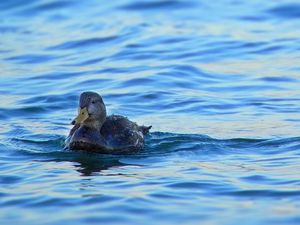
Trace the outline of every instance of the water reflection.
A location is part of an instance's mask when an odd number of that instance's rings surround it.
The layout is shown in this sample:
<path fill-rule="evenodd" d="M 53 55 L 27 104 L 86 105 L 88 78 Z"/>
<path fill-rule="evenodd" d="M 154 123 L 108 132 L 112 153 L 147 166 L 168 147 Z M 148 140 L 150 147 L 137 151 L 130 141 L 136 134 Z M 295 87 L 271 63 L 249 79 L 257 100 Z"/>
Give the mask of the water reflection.
<path fill-rule="evenodd" d="M 291 0 L 283 1 L 200 0 L 151 0 L 147 1 L 125 0 L 100 2 L 96 0 L 84 1 L 65 1 L 51 0 L 35 1 L 8 0 L 0 2 L 0 63 L 1 67 L 0 146 L 0 224 L 35 224 L 40 221 L 50 224 L 61 225 L 63 220 L 71 224 L 93 223 L 152 224 L 199 224 L 299 224 L 299 152 L 300 146 L 299 71 L 299 2 Z M 63 150 L 63 142 L 70 129 L 69 124 L 75 115 L 79 92 L 92 90 L 101 94 L 108 106 L 109 114 L 122 114 L 141 124 L 152 124 L 154 133 L 148 137 L 145 151 L 132 155 L 110 156 L 67 151 Z"/>
<path fill-rule="evenodd" d="M 75 162 L 74 166 L 76 170 L 77 171 L 83 176 L 91 176 L 96 175 L 102 171 L 109 170 L 110 168 L 117 167 L 121 167 L 127 165 L 127 164 L 122 163 L 117 159 L 110 159 L 104 158 L 102 159 L 92 155 L 88 156 L 84 155 L 82 156 L 76 157 L 73 162 Z"/>

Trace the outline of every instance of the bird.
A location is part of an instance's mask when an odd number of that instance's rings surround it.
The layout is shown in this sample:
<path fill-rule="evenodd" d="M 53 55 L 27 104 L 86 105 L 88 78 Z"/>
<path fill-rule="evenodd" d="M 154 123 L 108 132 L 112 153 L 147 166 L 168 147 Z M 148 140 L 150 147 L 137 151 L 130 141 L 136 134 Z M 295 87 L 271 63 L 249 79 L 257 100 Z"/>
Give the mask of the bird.
<path fill-rule="evenodd" d="M 79 102 L 78 115 L 72 122 L 73 126 L 66 140 L 66 148 L 73 150 L 81 150 L 106 154 L 119 154 L 136 152 L 144 149 L 145 137 L 153 126 L 140 126 L 136 123 L 129 120 L 127 117 L 119 115 L 113 115 L 107 116 L 106 107 L 102 98 L 99 94 L 95 92 L 87 91 L 80 94 Z"/>

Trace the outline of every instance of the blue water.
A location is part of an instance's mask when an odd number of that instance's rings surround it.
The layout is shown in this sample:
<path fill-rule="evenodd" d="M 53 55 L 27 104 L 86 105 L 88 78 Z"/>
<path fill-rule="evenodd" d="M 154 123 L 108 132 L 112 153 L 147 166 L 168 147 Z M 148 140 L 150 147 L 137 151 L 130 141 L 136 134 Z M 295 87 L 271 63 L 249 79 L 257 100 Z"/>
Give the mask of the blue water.
<path fill-rule="evenodd" d="M 189 0 L 141 1 L 126 0 L 114 1 L 67 1 L 53 0 L 39 1 L 5 0 L 0 3 L 0 224 L 139 224 L 244 224 L 300 224 L 300 3 L 296 1 Z M 146 148 L 138 154 L 116 156 L 67 151 L 63 149 L 64 141 L 71 127 L 70 123 L 76 114 L 79 94 L 87 89 L 101 94 L 106 103 L 109 114 L 122 114 L 139 123 L 153 126 L 151 135 L 146 138 Z"/>

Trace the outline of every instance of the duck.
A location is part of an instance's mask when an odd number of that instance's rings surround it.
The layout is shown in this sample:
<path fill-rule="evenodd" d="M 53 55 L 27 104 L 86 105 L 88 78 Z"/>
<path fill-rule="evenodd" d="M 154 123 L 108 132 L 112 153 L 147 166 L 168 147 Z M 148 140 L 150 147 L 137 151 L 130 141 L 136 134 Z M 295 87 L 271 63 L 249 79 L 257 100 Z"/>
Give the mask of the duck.
<path fill-rule="evenodd" d="M 106 154 L 119 154 L 135 152 L 142 150 L 145 144 L 145 137 L 153 126 L 140 126 L 136 123 L 129 120 L 127 117 L 119 115 L 113 115 L 107 116 L 106 107 L 102 98 L 98 93 L 89 91 L 81 93 L 79 100 L 78 116 L 71 122 L 73 126 L 66 140 L 66 148 L 73 150 L 81 150 Z"/>

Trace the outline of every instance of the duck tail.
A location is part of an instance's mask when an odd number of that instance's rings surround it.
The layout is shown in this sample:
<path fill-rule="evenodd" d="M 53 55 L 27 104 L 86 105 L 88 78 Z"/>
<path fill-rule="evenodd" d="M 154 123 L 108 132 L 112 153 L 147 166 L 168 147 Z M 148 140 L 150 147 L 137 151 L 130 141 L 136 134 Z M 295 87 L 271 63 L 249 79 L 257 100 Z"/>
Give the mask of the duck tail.
<path fill-rule="evenodd" d="M 139 126 L 140 131 L 145 135 L 149 133 L 149 132 L 152 127 L 153 126 Z"/>

